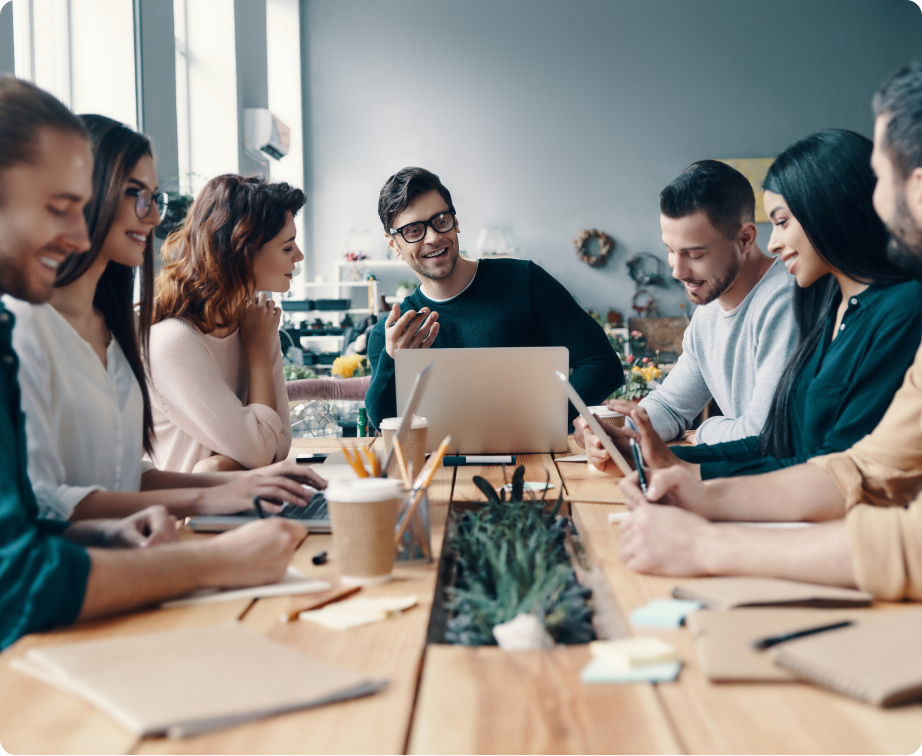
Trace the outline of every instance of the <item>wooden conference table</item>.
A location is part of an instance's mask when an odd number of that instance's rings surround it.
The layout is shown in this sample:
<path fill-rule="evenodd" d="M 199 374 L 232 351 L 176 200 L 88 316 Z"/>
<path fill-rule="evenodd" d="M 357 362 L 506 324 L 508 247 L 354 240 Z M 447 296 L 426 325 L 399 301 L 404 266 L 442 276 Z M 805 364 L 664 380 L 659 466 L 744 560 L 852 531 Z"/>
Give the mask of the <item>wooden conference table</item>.
<path fill-rule="evenodd" d="M 396 568 L 393 582 L 364 590 L 366 596 L 418 596 L 419 605 L 396 618 L 346 631 L 330 630 L 308 622 L 280 623 L 279 616 L 307 601 L 302 597 L 283 597 L 139 612 L 24 638 L 0 655 L 0 743 L 9 753 L 189 753 L 913 753 L 922 744 L 922 704 L 883 711 L 804 683 L 712 684 L 702 674 L 688 629 L 651 632 L 678 646 L 684 665 L 677 682 L 668 684 L 582 685 L 578 673 L 590 658 L 585 646 L 561 647 L 548 651 L 506 653 L 498 649 L 425 644 L 437 569 L 435 564 Z M 12 670 L 8 661 L 34 646 L 202 626 L 236 621 L 320 659 L 391 680 L 386 690 L 370 697 L 282 715 L 184 740 L 135 737 L 90 705 Z M 624 618 L 635 608 L 655 598 L 667 598 L 676 580 L 638 575 L 626 570 L 617 557 L 619 528 L 608 523 L 607 514 L 624 509 L 618 487 L 579 464 L 555 462 L 553 454 L 521 456 L 529 480 L 543 480 L 547 470 L 556 486 L 565 485 L 569 509 L 588 552 L 598 619 L 609 637 L 628 636 L 631 631 Z M 480 499 L 472 480 L 477 473 L 499 483 L 501 468 L 440 468 L 430 490 L 434 555 L 439 554 L 449 503 Z M 332 548 L 330 536 L 310 535 L 292 563 L 310 576 L 335 579 L 335 559 L 318 568 L 311 563 L 312 555 Z M 296 440 L 292 453 L 335 450 L 328 440 Z M 352 445 L 371 443 L 369 439 L 350 439 Z"/>

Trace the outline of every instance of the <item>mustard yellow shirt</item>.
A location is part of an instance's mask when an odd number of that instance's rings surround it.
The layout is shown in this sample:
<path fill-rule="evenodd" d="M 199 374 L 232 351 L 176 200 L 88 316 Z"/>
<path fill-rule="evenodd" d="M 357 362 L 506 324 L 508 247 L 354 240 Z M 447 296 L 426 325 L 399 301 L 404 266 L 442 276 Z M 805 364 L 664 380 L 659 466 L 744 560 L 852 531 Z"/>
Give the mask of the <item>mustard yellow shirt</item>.
<path fill-rule="evenodd" d="M 878 426 L 847 451 L 814 458 L 809 462 L 823 468 L 830 474 L 846 500 L 846 523 L 850 549 L 858 587 L 882 599 L 922 599 L 922 440 L 922 345 L 899 390 Z"/>

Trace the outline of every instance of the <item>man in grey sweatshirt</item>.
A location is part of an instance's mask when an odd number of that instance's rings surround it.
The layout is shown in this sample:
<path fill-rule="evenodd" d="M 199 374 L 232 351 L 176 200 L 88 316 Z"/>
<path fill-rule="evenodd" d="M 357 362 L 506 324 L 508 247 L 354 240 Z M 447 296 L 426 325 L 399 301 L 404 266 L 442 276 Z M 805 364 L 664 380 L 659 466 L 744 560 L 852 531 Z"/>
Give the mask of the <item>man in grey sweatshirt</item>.
<path fill-rule="evenodd" d="M 757 230 L 754 221 L 755 196 L 748 180 L 739 172 L 720 161 L 704 160 L 691 165 L 660 193 L 662 235 L 674 277 L 684 284 L 689 301 L 698 305 L 683 338 L 683 354 L 659 388 L 641 401 L 659 435 L 668 442 L 685 432 L 713 397 L 724 416 L 707 419 L 697 430 L 695 442 L 713 444 L 758 435 L 767 417 L 776 386 L 796 342 L 793 302 L 794 282 L 781 264 L 763 253 L 756 243 Z M 577 421 L 578 435 L 584 423 Z"/>

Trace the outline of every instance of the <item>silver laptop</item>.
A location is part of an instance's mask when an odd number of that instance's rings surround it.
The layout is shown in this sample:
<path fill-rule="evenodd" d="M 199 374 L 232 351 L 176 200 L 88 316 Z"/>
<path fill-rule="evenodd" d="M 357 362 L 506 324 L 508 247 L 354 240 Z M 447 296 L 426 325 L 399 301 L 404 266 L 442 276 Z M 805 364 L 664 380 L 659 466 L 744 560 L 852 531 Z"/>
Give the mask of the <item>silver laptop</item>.
<path fill-rule="evenodd" d="M 568 401 L 565 391 L 555 375 L 555 371 L 568 372 L 569 356 L 566 347 L 528 347 L 524 348 L 443 348 L 398 350 L 396 354 L 396 405 L 404 406 L 418 373 L 429 364 L 433 365 L 432 377 L 416 414 L 428 419 L 427 451 L 434 451 L 447 434 L 452 437 L 449 454 L 504 454 L 558 452 L 567 451 Z"/>

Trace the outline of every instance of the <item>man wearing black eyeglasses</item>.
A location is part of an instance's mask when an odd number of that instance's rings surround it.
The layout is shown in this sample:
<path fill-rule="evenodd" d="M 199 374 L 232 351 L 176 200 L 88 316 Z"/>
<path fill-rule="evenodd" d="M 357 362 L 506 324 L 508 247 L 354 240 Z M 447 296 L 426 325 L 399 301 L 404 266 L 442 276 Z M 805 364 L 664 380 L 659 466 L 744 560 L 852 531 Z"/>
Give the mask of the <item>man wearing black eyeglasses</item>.
<path fill-rule="evenodd" d="M 621 363 L 600 326 L 582 309 L 564 287 L 539 266 L 525 259 L 469 260 L 460 256 L 458 241 L 459 224 L 449 192 L 434 173 L 421 168 L 405 168 L 388 179 L 379 196 L 378 211 L 390 248 L 415 271 L 421 286 L 400 305 L 395 304 L 385 321 L 380 319 L 368 339 L 368 353 L 373 373 L 365 401 L 370 421 L 378 428 L 382 419 L 397 415 L 394 356 L 399 348 L 462 348 L 564 346 L 569 350 L 572 384 L 588 404 L 598 404 L 624 383 Z M 571 404 L 568 413 L 571 423 L 577 413 Z"/>

